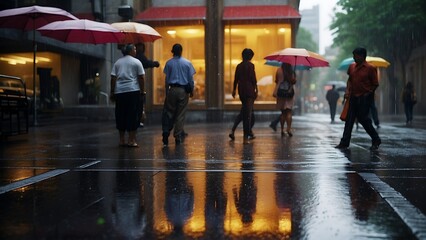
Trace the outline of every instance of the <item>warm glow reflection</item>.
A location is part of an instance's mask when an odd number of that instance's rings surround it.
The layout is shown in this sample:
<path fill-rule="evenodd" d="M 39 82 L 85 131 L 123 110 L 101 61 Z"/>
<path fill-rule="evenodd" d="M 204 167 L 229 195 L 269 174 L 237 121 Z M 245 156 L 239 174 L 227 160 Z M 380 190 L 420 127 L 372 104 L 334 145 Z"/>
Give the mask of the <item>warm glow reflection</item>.
<path fill-rule="evenodd" d="M 20 64 L 33 63 L 33 58 L 23 57 L 15 55 L 5 55 L 2 57 L 0 57 L 0 60 L 3 61 L 7 62 L 12 65 Z M 42 57 L 36 57 L 36 63 L 43 62 L 51 62 L 51 60 L 50 58 Z"/>
<path fill-rule="evenodd" d="M 287 235 L 289 235 L 291 232 L 292 225 L 291 220 L 291 213 L 290 209 L 286 209 L 281 212 L 279 222 L 279 232 L 283 233 Z"/>

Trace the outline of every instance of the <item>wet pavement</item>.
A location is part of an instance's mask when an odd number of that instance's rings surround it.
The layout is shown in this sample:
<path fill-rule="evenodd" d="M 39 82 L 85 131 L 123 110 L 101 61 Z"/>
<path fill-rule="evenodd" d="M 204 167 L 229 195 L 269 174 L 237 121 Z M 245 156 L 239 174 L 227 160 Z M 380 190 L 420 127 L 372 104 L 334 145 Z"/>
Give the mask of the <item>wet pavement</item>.
<path fill-rule="evenodd" d="M 29 134 L 12 137 L 0 144 L 0 239 L 373 239 L 426 239 L 426 130 L 423 119 L 408 128 L 401 122 L 382 120 L 382 127 L 378 130 L 383 143 L 378 151 L 369 151 L 371 142 L 364 130 L 354 130 L 350 148 L 344 151 L 333 148 L 339 141 L 344 128 L 342 123 L 330 124 L 327 114 L 309 114 L 293 118 L 294 137 L 282 136 L 268 127 L 269 122 L 257 122 L 253 130 L 257 138 L 247 144 L 243 144 L 241 127 L 236 131 L 236 141 L 229 141 L 228 134 L 233 123 L 211 124 L 187 124 L 185 129 L 189 134 L 182 145 L 176 146 L 173 141 L 164 149 L 161 142 L 161 128 L 157 125 L 147 126 L 138 133 L 139 148 L 119 147 L 117 132 L 112 121 L 92 122 L 78 119 L 51 123 L 31 128 Z"/>

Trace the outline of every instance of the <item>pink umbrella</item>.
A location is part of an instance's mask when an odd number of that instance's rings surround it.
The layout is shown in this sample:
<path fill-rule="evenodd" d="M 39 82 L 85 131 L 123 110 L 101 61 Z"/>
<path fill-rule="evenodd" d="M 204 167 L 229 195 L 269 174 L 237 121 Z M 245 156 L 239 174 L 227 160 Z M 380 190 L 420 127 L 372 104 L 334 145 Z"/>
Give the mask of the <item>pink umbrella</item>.
<path fill-rule="evenodd" d="M 291 64 L 293 66 L 297 66 L 318 67 L 329 67 L 329 62 L 319 54 L 309 51 L 303 48 L 285 48 L 285 49 L 278 51 L 266 56 L 264 59 L 277 61 Z"/>
<path fill-rule="evenodd" d="M 68 12 L 58 8 L 50 7 L 44 7 L 35 5 L 35 6 L 26 7 L 10 9 L 0 11 L 0 28 L 11 28 L 20 29 L 25 31 L 29 31 L 34 30 L 42 26 L 54 21 L 58 21 L 72 19 L 78 19 Z M 33 31 L 33 91 L 34 93 L 33 97 L 34 105 L 34 125 L 37 125 L 36 96 L 36 59 L 37 45 L 35 41 L 35 31 Z"/>
<path fill-rule="evenodd" d="M 106 23 L 99 22 L 83 19 L 85 20 L 73 20 L 59 21 L 48 24 L 42 27 L 37 29 L 41 34 L 41 35 L 59 40 L 64 42 L 73 43 L 89 43 L 94 44 L 113 43 L 117 43 L 121 42 L 124 38 L 124 33 L 117 29 Z"/>
<path fill-rule="evenodd" d="M 125 34 L 125 38 L 122 43 L 135 43 L 133 44 L 148 42 L 153 42 L 158 39 L 162 38 L 162 37 L 155 29 L 148 25 L 134 22 L 118 22 L 116 23 L 112 23 L 111 25 L 115 28 L 119 29 L 121 31 Z"/>

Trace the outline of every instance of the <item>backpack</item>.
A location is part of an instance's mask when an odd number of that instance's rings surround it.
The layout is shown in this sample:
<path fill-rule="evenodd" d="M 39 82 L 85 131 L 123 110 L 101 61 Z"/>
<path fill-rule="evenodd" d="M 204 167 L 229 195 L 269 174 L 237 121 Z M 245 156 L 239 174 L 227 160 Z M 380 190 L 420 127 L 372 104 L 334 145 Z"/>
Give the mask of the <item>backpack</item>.
<path fill-rule="evenodd" d="M 279 84 L 277 92 L 277 96 L 281 98 L 292 98 L 294 95 L 294 90 L 291 83 L 289 81 L 285 80 Z"/>

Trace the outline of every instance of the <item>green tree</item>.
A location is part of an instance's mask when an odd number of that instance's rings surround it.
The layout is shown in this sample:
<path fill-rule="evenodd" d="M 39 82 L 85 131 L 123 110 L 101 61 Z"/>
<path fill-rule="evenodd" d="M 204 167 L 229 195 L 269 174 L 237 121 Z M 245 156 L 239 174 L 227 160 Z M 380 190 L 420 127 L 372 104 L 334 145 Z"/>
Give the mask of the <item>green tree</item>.
<path fill-rule="evenodd" d="M 405 67 L 413 49 L 426 43 L 426 1 L 422 0 L 389 0 L 385 1 L 379 0 L 339 0 L 337 4 L 340 10 L 336 12 L 330 28 L 335 33 L 334 44 L 340 47 L 346 56 L 350 55 L 353 48 L 357 46 L 365 46 L 368 50 L 368 55 L 373 55 L 382 56 L 387 59 L 392 63 L 388 71 L 391 89 L 389 93 L 391 103 L 391 108 L 394 109 L 396 96 L 395 91 L 398 84 L 395 72 L 395 66 L 399 66 L 402 71 L 398 75 L 404 84 L 405 80 Z"/>
<path fill-rule="evenodd" d="M 306 29 L 302 27 L 301 26 L 298 30 L 296 37 L 296 47 L 299 48 L 304 48 L 311 51 L 316 52 L 318 52 L 318 42 L 317 44 L 314 40 L 313 42 L 312 34 Z"/>

